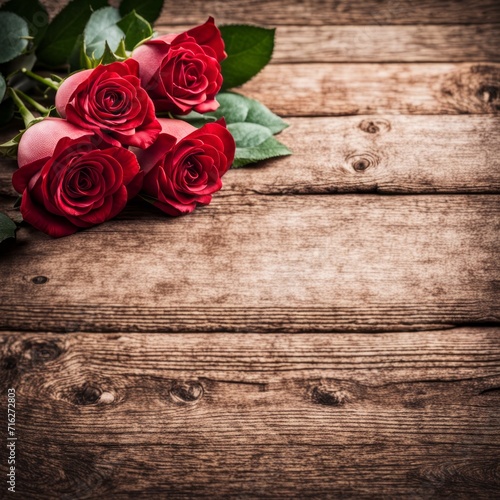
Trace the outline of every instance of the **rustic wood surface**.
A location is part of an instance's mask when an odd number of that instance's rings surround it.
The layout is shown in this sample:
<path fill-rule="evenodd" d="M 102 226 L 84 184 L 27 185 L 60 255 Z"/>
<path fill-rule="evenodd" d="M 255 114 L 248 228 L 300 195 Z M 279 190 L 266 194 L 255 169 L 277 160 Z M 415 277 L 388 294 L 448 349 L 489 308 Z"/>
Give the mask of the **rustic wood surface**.
<path fill-rule="evenodd" d="M 56 252 L 52 239 L 28 228 L 19 234 L 19 244 L 2 257 L 3 299 L 0 309 L 3 326 L 10 329 L 59 331 L 362 331 L 400 330 L 447 327 L 474 322 L 488 323 L 500 319 L 500 306 L 495 295 L 500 276 L 500 262 L 497 258 L 500 209 L 496 196 L 421 196 L 383 197 L 356 194 L 336 197 L 320 196 L 219 196 L 210 206 L 187 217 L 164 221 L 164 215 L 131 210 L 109 223 L 58 241 Z"/>
<path fill-rule="evenodd" d="M 26 498 L 159 498 L 188 498 L 200 496 L 212 498 L 368 498 L 493 497 L 500 487 L 497 446 L 500 424 L 498 412 L 500 353 L 499 328 L 466 328 L 438 332 L 373 334 L 369 335 L 206 334 L 114 335 L 69 334 L 65 336 L 35 333 L 6 332 L 0 337 L 5 379 L 12 385 L 18 385 L 19 423 L 25 448 L 20 465 Z"/>
<path fill-rule="evenodd" d="M 247 168 L 230 171 L 225 177 L 223 196 L 243 193 L 266 194 L 318 194 L 340 192 L 373 192 L 389 194 L 420 193 L 498 193 L 500 189 L 500 117 L 476 115 L 458 116 L 451 115 L 425 116 L 384 115 L 376 116 L 360 116 L 329 118 L 291 118 L 286 121 L 291 125 L 281 133 L 280 140 L 294 151 L 294 155 L 286 159 L 269 160 L 260 168 Z M 16 163 L 4 161 L 0 163 L 0 192 L 8 203 L 17 196 L 11 182 L 12 174 L 17 167 Z M 9 130 L 0 135 L 0 140 L 7 139 Z"/>
<path fill-rule="evenodd" d="M 471 25 L 394 25 L 303 26 L 305 25 L 280 26 L 276 33 L 276 42 L 271 64 L 284 63 L 292 61 L 296 63 L 328 62 L 425 62 L 500 61 L 498 47 L 500 43 L 500 31 L 497 24 Z M 161 35 L 190 29 L 191 25 L 174 26 L 168 25 L 158 25 L 156 29 Z M 300 50 L 297 50 L 297 39 L 300 39 Z"/>
<path fill-rule="evenodd" d="M 260 100 L 284 116 L 321 116 L 389 113 L 396 114 L 426 114 L 500 113 L 500 63 L 481 64 L 465 63 L 401 63 L 383 64 L 361 63 L 357 64 L 331 63 L 292 64 L 268 65 L 257 78 L 242 87 L 241 92 L 250 97 Z M 287 92 L 283 92 L 283 82 L 286 82 Z"/>
<path fill-rule="evenodd" d="M 157 31 L 178 31 L 214 15 L 219 23 L 254 23 L 278 27 L 274 62 L 240 90 L 286 117 L 291 126 L 279 135 L 295 155 L 227 173 L 224 187 L 212 204 L 187 217 L 169 219 L 137 202 L 111 223 L 56 241 L 25 226 L 18 231 L 18 244 L 5 248 L 0 258 L 0 385 L 4 402 L 7 387 L 16 387 L 18 434 L 18 496 L 23 499 L 148 498 L 498 498 L 500 494 L 500 295 L 500 3 L 489 0 L 403 0 L 211 1 L 166 2 Z M 10 179 L 16 164 L 0 161 L 0 209 L 17 219 Z M 61 7 L 59 0 L 44 0 L 52 15 Z M 5 477 L 7 460 L 1 454 L 0 473 Z M 6 403 L 0 412 L 5 423 Z"/>

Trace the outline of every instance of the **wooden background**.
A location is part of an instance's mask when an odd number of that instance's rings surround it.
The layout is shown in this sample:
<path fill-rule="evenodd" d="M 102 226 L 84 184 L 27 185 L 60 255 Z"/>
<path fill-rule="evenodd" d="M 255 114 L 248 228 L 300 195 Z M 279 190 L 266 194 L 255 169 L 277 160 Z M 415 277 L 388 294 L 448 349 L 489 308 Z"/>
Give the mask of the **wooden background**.
<path fill-rule="evenodd" d="M 18 233 L 18 244 L 1 255 L 0 351 L 1 415 L 5 423 L 6 387 L 17 388 L 18 498 L 68 499 L 107 498 L 500 498 L 500 363 L 499 238 L 500 216 L 500 3 L 494 1 L 422 0 L 191 1 L 167 3 L 157 29 L 163 33 L 203 22 L 211 14 L 220 23 L 246 22 L 278 27 L 274 62 L 241 91 L 260 100 L 292 124 L 280 136 L 295 155 L 227 173 L 224 188 L 211 205 L 188 216 L 171 220 L 137 203 L 114 221 L 57 241 L 25 226 Z M 1 207 L 13 215 L 12 162 L 0 162 Z M 3 444 L 1 475 L 5 479 L 6 463 Z M 45 2 L 54 10 L 60 2 Z"/>

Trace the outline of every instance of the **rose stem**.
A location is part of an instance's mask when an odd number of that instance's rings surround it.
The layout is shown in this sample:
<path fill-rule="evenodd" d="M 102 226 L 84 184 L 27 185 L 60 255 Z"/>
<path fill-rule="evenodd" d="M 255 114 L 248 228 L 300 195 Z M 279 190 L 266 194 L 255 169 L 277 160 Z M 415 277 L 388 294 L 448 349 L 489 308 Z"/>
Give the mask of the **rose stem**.
<path fill-rule="evenodd" d="M 24 67 L 21 71 L 27 76 L 57 91 L 59 87 L 57 83 L 50 79 L 43 78 L 42 76 L 36 74 L 25 68 Z"/>
<path fill-rule="evenodd" d="M 14 102 L 18 108 L 19 112 L 23 119 L 26 128 L 36 119 L 32 113 L 28 109 L 23 102 L 19 97 L 16 92 L 13 88 L 9 87 L 7 92 Z"/>
<path fill-rule="evenodd" d="M 29 104 L 42 114 L 47 115 L 50 113 L 50 109 L 45 107 L 23 92 L 21 90 L 17 89 L 16 91 L 19 97 L 27 103 Z"/>

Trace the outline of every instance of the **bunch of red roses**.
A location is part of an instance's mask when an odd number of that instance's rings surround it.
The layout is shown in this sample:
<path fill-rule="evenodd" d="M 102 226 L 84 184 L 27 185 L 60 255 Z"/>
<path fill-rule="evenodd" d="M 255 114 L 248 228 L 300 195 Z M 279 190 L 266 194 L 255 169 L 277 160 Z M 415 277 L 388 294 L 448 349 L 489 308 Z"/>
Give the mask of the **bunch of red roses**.
<path fill-rule="evenodd" d="M 25 221 L 54 237 L 65 236 L 111 219 L 123 210 L 129 200 L 140 193 L 153 200 L 154 205 L 171 216 L 192 212 L 198 204 L 207 205 L 222 186 L 221 178 L 231 166 L 235 155 L 235 142 L 223 119 L 208 123 L 198 129 L 183 120 L 157 117 L 157 113 L 166 112 L 177 115 L 184 115 L 192 111 L 203 113 L 214 111 L 218 108 L 216 97 L 222 86 L 221 62 L 226 56 L 220 31 L 210 17 L 206 23 L 181 34 L 171 34 L 152 39 L 137 47 L 128 59 L 75 73 L 63 81 L 56 93 L 55 104 L 61 118 L 49 117 L 29 127 L 20 140 L 17 159 L 20 168 L 13 174 L 13 185 L 22 196 L 20 209 Z"/>
<path fill-rule="evenodd" d="M 221 178 L 229 170 L 292 153 L 274 136 L 287 127 L 286 123 L 260 102 L 229 90 L 247 83 L 271 61 L 276 30 L 243 24 L 216 27 L 211 17 L 203 24 L 184 32 L 155 37 L 152 24 L 168 9 L 162 0 L 115 0 L 113 6 L 106 0 L 69 0 L 51 20 L 43 2 L 8 0 L 0 8 L 0 33 L 7 33 L 8 43 L 0 44 L 0 127 L 21 117 L 25 128 L 0 147 L 0 154 L 17 160 L 18 168 L 13 175 L 13 186 L 20 196 L 15 205 L 22 212 L 14 214 L 15 223 L 7 214 L 0 213 L 0 242 L 15 238 L 18 227 L 24 221 L 54 237 L 64 236 L 114 218 L 135 195 L 171 216 L 190 213 L 199 205 L 207 205 L 222 186 Z M 63 80 L 61 73 L 73 72 Z"/>

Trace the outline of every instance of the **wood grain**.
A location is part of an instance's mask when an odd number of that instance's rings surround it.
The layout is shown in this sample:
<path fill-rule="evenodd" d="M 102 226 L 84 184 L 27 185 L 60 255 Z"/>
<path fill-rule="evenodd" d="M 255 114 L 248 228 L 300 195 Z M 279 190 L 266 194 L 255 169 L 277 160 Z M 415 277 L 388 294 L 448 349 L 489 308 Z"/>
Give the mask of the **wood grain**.
<path fill-rule="evenodd" d="M 500 268 L 498 237 L 500 206 L 498 196 L 447 196 L 383 197 L 371 195 L 321 196 L 219 196 L 211 205 L 183 218 L 170 219 L 150 211 L 127 212 L 119 219 L 57 242 L 28 228 L 19 231 L 19 244 L 2 259 L 3 288 L 0 294 L 0 329 L 71 331 L 292 331 L 354 331 L 415 330 L 469 323 L 498 321 L 500 312 L 497 297 Z M 37 275 L 49 278 L 39 285 Z"/>
<path fill-rule="evenodd" d="M 483 62 L 500 61 L 500 24 L 480 24 L 476 25 L 365 25 L 343 26 L 279 26 L 276 32 L 275 46 L 271 63 L 347 62 L 351 63 L 368 62 Z M 155 28 L 160 34 L 177 33 L 190 29 L 191 25 L 174 26 L 170 25 L 159 25 Z"/>
<path fill-rule="evenodd" d="M 317 64 L 287 64 L 267 66 L 259 75 L 241 88 L 243 94 L 261 101 L 282 116 L 313 116 L 367 114 L 439 114 L 496 113 L 500 112 L 500 64 L 493 63 L 485 64 L 416 63 L 412 64 Z M 283 93 L 283 82 L 286 82 L 287 91 Z"/>
<path fill-rule="evenodd" d="M 290 127 L 280 134 L 279 139 L 293 150 L 293 156 L 269 161 L 260 166 L 230 171 L 225 178 L 225 187 L 220 195 L 231 195 L 235 193 L 286 194 L 342 193 L 350 192 L 405 193 L 490 193 L 500 192 L 500 117 L 480 116 L 380 116 L 310 118 L 289 118 Z M 10 174 L 0 175 L 6 183 L 10 182 Z"/>
<path fill-rule="evenodd" d="M 286 194 L 363 192 L 396 193 L 500 193 L 500 116 L 397 116 L 375 116 L 311 118 L 289 118 L 290 127 L 278 137 L 294 151 L 293 156 L 268 161 L 252 167 L 230 171 L 224 178 L 224 189 L 218 196 L 239 193 Z M 3 203 L 11 207 L 17 194 L 12 187 L 12 174 L 17 167 L 15 161 L 1 160 L 0 165 L 0 195 L 11 197 Z M 6 139 L 16 131 L 9 130 L 0 136 Z"/>
<path fill-rule="evenodd" d="M 187 10 L 184 3 L 167 0 L 162 15 L 159 20 L 158 24 L 196 24 L 204 21 L 209 16 L 214 16 L 219 23 L 250 23 L 266 25 L 285 25 L 289 24 L 320 25 L 364 24 L 373 25 L 398 24 L 422 24 L 489 23 L 500 22 L 500 8 L 495 0 L 425 0 L 418 2 L 410 0 L 342 0 L 333 1 L 317 0 L 290 1 L 284 0 L 269 0 L 264 3 L 260 0 L 248 0 L 244 2 L 236 0 L 216 0 L 212 1 L 192 0 Z"/>
<path fill-rule="evenodd" d="M 497 460 L 500 443 L 500 419 L 498 415 L 500 329 L 468 328 L 447 331 L 369 335 L 200 334 L 142 335 L 135 334 L 95 335 L 4 332 L 0 337 L 0 385 L 17 388 L 18 426 L 23 445 L 19 467 L 19 492 L 26 498 L 160 498 L 226 497 L 251 498 L 339 498 L 438 497 L 442 496 L 492 498 L 500 485 Z"/>
<path fill-rule="evenodd" d="M 500 60 L 500 24 L 486 24 L 484 25 L 457 25 L 389 26 L 385 25 L 365 26 L 282 26 L 277 29 L 275 50 L 273 54 L 273 61 L 277 63 L 294 62 L 357 62 L 471 62 L 478 61 L 491 62 Z M 297 48 L 297 39 L 300 39 L 300 49 Z"/>
<path fill-rule="evenodd" d="M 189 4 L 167 0 L 158 28 L 162 32 L 199 24 L 212 14 L 218 23 L 251 23 L 278 27 L 274 63 L 241 90 L 290 120 L 291 126 L 279 136 L 296 154 L 261 166 L 227 173 L 224 189 L 209 206 L 185 218 L 169 219 L 136 202 L 115 221 L 60 241 L 23 226 L 17 244 L 4 249 L 0 263 L 0 389 L 17 388 L 18 463 L 17 490 L 20 499 L 234 498 L 495 499 L 499 497 L 500 413 L 499 195 L 500 107 L 500 3 L 492 0 L 326 0 L 284 1 L 195 0 Z M 11 205 L 14 194 L 9 183 L 14 163 L 0 162 L 0 208 Z M 43 0 L 53 15 L 65 1 Z M 6 405 L 0 405 L 0 417 L 6 422 Z M 0 474 L 6 476 L 6 462 L 1 459 Z"/>
<path fill-rule="evenodd" d="M 233 0 L 191 0 L 187 9 L 185 3 L 166 0 L 162 13 L 156 25 L 169 25 L 200 24 L 213 15 L 218 23 L 249 23 L 265 25 L 346 25 L 352 24 L 361 25 L 460 24 L 480 23 L 500 23 L 500 9 L 496 0 L 425 0 L 417 3 L 411 0 L 338 0 L 334 1 L 316 0 L 266 0 L 248 0 L 244 2 Z M 48 9 L 50 17 L 54 16 L 69 0 L 40 0 Z M 109 0 L 110 5 L 119 6 L 119 0 Z M 0 0 L 0 4 L 6 1 Z"/>

